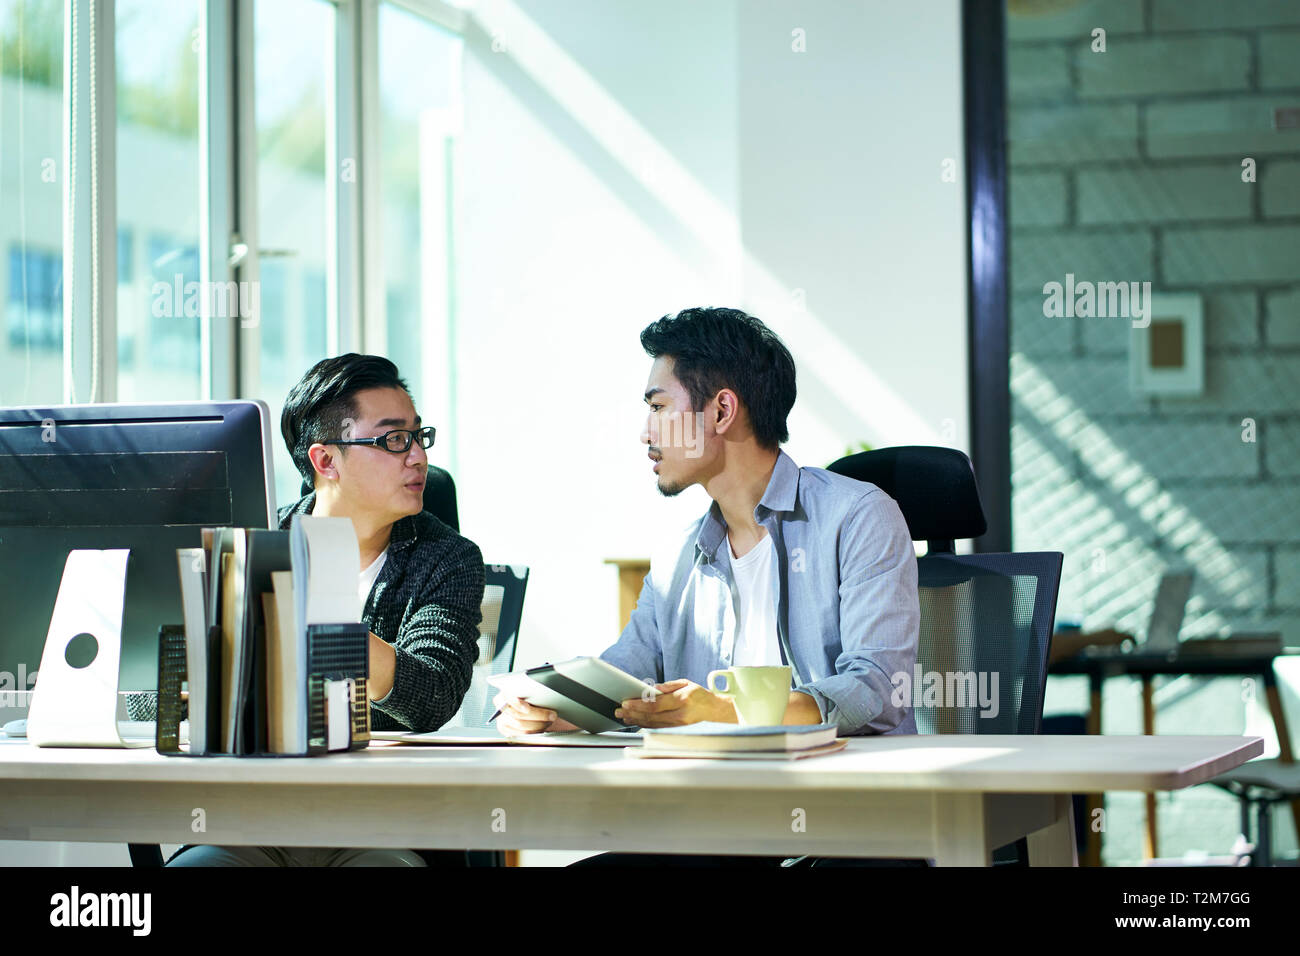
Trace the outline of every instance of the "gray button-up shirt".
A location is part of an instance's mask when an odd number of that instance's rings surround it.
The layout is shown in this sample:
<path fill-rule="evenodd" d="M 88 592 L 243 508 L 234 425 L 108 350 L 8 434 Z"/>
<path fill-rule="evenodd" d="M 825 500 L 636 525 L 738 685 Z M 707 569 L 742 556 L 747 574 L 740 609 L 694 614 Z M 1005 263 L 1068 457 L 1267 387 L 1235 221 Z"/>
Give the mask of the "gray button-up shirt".
<path fill-rule="evenodd" d="M 919 629 L 918 574 L 914 548 L 904 519 L 895 501 L 875 486 L 817 468 L 799 467 L 781 451 L 764 494 L 753 515 L 772 537 L 776 550 L 774 593 L 782 594 L 778 612 L 793 661 L 795 689 L 815 698 L 824 722 L 836 724 L 841 735 L 917 733 L 911 707 L 894 703 L 894 674 L 912 674 L 916 660 Z M 725 524 L 716 501 L 709 512 L 687 529 L 684 540 L 662 557 L 653 557 L 636 608 L 618 641 L 599 656 L 635 677 L 661 681 L 684 678 L 705 686 L 709 671 L 728 667 L 733 663 L 738 597 L 731 571 Z"/>

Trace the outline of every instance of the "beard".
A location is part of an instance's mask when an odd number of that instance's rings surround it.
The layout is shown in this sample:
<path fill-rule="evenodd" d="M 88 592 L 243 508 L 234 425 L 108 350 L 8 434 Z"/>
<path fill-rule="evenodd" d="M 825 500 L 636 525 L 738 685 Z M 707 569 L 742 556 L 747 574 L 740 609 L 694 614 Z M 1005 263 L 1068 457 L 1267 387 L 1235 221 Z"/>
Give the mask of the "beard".
<path fill-rule="evenodd" d="M 661 478 L 656 482 L 656 487 L 663 497 L 673 497 L 679 494 L 689 486 L 684 483 L 677 483 L 667 482 Z"/>

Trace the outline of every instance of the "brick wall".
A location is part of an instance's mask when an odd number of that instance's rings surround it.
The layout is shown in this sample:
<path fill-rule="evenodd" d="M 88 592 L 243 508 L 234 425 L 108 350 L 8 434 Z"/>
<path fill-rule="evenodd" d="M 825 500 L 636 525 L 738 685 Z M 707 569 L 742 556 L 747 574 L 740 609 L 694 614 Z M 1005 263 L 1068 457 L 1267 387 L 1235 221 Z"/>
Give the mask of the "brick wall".
<path fill-rule="evenodd" d="M 1013 0 L 1008 17 L 1008 100 L 1011 234 L 1013 531 L 1016 550 L 1057 549 L 1066 554 L 1058 620 L 1079 620 L 1087 628 L 1144 629 L 1161 569 L 1189 563 L 1198 573 L 1184 633 L 1280 629 L 1291 645 L 1300 647 L 1300 129 L 1273 129 L 1273 109 L 1300 106 L 1300 2 L 1289 0 L 1086 0 L 1042 17 L 1019 16 Z M 1067 275 L 1091 281 L 1151 281 L 1153 292 L 1198 292 L 1205 315 L 1205 391 L 1196 397 L 1141 397 L 1129 388 L 1130 320 L 1122 318 L 1045 318 L 1043 285 Z M 1196 682 L 1185 677 L 1158 691 L 1158 730 L 1175 733 L 1272 733 L 1265 713 L 1244 701 L 1238 681 Z M 1225 852 L 1238 828 L 1236 801 L 1209 787 L 1161 798 L 1161 854 L 1169 857 L 1191 849 Z M 1141 796 L 1117 794 L 1109 801 L 1107 863 L 1135 862 L 1140 856 Z M 1111 680 L 1107 685 L 1105 732 L 1141 733 L 1138 685 Z M 1087 693 L 1077 680 L 1052 679 L 1047 711 L 1083 710 Z M 1280 666 L 1286 709 L 1300 732 L 1300 670 Z M 1295 851 L 1289 813 L 1278 813 L 1277 849 Z M 1257 162 L 1257 182 L 1242 183 L 1242 159 Z M 1106 52 L 1092 52 L 1092 32 L 1106 29 Z M 1256 422 L 1256 442 L 1243 442 L 1243 418 Z"/>

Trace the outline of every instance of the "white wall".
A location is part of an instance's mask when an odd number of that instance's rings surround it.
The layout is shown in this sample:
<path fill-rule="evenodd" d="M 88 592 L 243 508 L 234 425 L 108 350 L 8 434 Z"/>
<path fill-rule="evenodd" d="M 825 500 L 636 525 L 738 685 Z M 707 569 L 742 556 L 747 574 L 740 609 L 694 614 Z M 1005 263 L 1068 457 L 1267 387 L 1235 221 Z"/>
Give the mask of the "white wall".
<path fill-rule="evenodd" d="M 965 210 L 959 4 L 937 0 L 907 4 L 802 0 L 745 4 L 738 24 L 740 216 L 745 259 L 744 304 L 785 337 L 797 361 L 800 395 L 792 416 L 790 451 L 802 464 L 823 465 L 841 455 L 847 442 L 867 441 L 873 446 L 931 442 L 967 449 Z M 943 160 L 952 159 L 957 181 L 943 181 Z M 791 51 L 801 40 L 806 52 Z"/>
<path fill-rule="evenodd" d="M 481 545 L 487 559 L 533 567 L 517 661 L 522 666 L 602 649 L 618 637 L 615 572 L 603 559 L 648 555 L 657 536 L 702 514 L 708 500 L 698 488 L 668 501 L 657 495 L 639 437 L 648 360 L 637 333 L 659 315 L 693 305 L 734 305 L 753 311 L 784 336 L 798 364 L 799 391 L 786 448 L 800 464 L 824 466 L 853 442 L 967 444 L 964 186 L 940 180 L 944 157 L 963 170 L 959 14 L 957 0 L 898 6 L 886 3 L 581 0 L 476 5 L 465 49 L 464 130 L 455 151 L 454 304 L 457 413 L 445 460 L 456 468 L 463 531 Z M 792 30 L 803 29 L 807 52 L 792 51 Z"/>

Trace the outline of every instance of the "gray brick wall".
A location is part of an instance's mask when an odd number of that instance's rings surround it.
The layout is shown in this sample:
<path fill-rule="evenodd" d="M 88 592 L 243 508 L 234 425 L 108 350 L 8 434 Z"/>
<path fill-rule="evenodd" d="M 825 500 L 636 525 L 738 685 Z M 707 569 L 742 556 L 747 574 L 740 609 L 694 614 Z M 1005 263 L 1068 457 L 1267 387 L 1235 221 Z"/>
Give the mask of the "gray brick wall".
<path fill-rule="evenodd" d="M 1250 220 L 1252 213 L 1252 186 L 1241 181 L 1239 164 L 1230 163 L 1122 168 L 1109 167 L 1079 170 L 1076 175 L 1078 194 L 1078 221 L 1079 225 L 1136 224 L 1206 220 Z M 1030 175 L 1048 176 L 1053 174 L 1044 172 Z"/>
<path fill-rule="evenodd" d="M 1008 17 L 1008 117 L 1013 504 L 1014 547 L 1065 552 L 1058 618 L 1143 632 L 1161 570 L 1172 564 L 1190 564 L 1198 573 L 1185 625 L 1188 636 L 1279 629 L 1291 645 L 1300 645 L 1300 130 L 1275 128 L 1274 109 L 1300 106 L 1300 1 L 1286 0 L 1085 0 L 1055 14 Z M 1198 397 L 1139 396 L 1129 386 L 1131 323 L 1122 318 L 1044 317 L 1042 284 L 1063 281 L 1068 271 L 1079 281 L 1151 281 L 1154 293 L 1199 292 L 1205 316 L 1205 390 Z M 1273 734 L 1265 711 L 1242 704 L 1240 681 L 1183 679 L 1164 682 L 1157 691 L 1159 732 Z M 1160 797 L 1162 855 L 1227 851 L 1240 825 L 1234 799 L 1204 786 Z M 1110 797 L 1105 862 L 1125 865 L 1141 858 L 1142 796 L 1116 793 Z M 1117 679 L 1106 686 L 1105 731 L 1141 732 L 1138 684 Z M 1049 681 L 1048 713 L 1085 709 L 1087 688 L 1076 679 Z M 1300 738 L 1297 668 L 1279 670 L 1294 736 Z M 1297 842 L 1288 812 L 1277 813 L 1276 850 L 1294 854 Z M 1106 29 L 1107 52 L 1093 53 L 1091 30 Z M 1242 159 L 1256 160 L 1256 183 L 1242 182 Z M 1255 442 L 1243 441 L 1243 418 L 1255 421 Z"/>
<path fill-rule="evenodd" d="M 1088 46 L 1073 50 L 1078 77 L 1077 94 L 1082 98 L 1138 97 L 1166 93 L 1197 93 L 1246 90 L 1249 85 L 1251 50 L 1248 40 L 1241 36 L 1188 35 L 1176 37 L 1116 37 L 1103 54 L 1094 53 Z"/>
<path fill-rule="evenodd" d="M 1264 297 L 1267 313 L 1266 332 L 1269 344 L 1278 347 L 1293 346 L 1300 346 L 1300 288 L 1268 292 Z"/>

